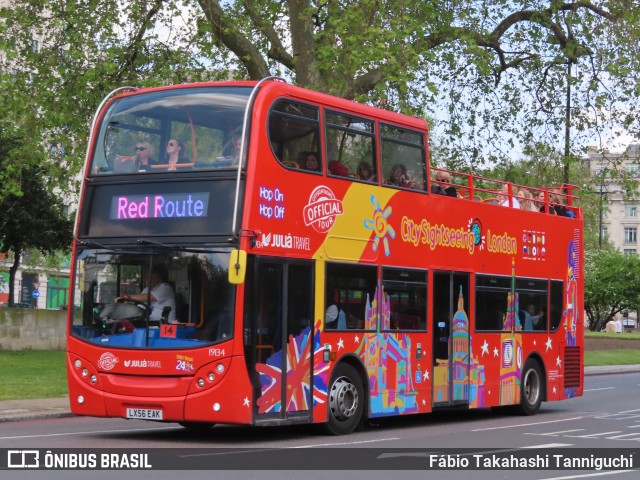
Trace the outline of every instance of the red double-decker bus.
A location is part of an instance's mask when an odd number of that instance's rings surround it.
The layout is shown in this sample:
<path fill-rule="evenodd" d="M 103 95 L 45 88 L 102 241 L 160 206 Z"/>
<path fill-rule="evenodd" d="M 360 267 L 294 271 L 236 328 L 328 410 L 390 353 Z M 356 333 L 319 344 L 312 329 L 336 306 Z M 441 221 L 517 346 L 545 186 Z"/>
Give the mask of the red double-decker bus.
<path fill-rule="evenodd" d="M 68 330 L 68 373 L 71 408 L 74 414 L 177 422 L 192 429 L 219 424 L 276 425 L 323 422 L 331 433 L 345 435 L 369 418 L 430 412 L 444 407 L 477 408 L 513 405 L 527 415 L 537 412 L 542 401 L 558 401 L 583 394 L 583 221 L 569 185 L 559 192 L 550 188 L 529 188 L 535 199 L 516 209 L 520 186 L 430 167 L 425 121 L 292 86 L 274 78 L 257 82 L 222 82 L 145 89 L 125 88 L 109 96 L 97 112 L 91 134 L 74 243 L 73 288 Z"/>

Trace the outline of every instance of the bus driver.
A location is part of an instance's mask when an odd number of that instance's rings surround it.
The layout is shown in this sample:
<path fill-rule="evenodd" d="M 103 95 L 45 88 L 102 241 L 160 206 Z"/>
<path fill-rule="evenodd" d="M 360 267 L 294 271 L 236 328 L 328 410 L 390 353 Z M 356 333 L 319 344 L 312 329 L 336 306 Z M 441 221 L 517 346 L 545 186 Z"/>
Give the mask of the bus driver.
<path fill-rule="evenodd" d="M 127 295 L 119 298 L 129 299 L 146 304 L 148 297 L 150 301 L 151 312 L 149 316 L 149 320 L 156 321 L 161 321 L 164 308 L 169 306 L 170 310 L 166 320 L 171 324 L 175 319 L 176 303 L 175 298 L 175 294 L 171 286 L 164 281 L 164 276 L 162 270 L 155 266 L 150 273 L 149 286 L 144 288 L 140 294 Z"/>

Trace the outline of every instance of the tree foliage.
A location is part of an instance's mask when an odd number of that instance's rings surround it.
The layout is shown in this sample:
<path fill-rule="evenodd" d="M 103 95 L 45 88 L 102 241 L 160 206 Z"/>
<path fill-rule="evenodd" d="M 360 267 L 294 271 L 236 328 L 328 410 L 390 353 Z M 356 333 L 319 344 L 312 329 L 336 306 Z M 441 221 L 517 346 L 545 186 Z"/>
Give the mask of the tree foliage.
<path fill-rule="evenodd" d="M 15 274 L 19 266 L 23 253 L 29 248 L 34 248 L 43 253 L 53 253 L 59 250 L 68 250 L 71 243 L 72 233 L 72 223 L 63 213 L 62 199 L 59 195 L 52 192 L 50 188 L 51 183 L 47 175 L 45 152 L 41 149 L 37 158 L 42 163 L 37 163 L 33 157 L 25 158 L 25 151 L 32 155 L 33 150 L 20 148 L 28 143 L 20 130 L 10 127 L 3 120 L 0 124 L 0 178 L 11 178 L 15 190 L 5 192 L 0 199 L 0 249 L 4 252 L 12 251 L 14 261 L 9 271 L 9 304 L 13 305 L 14 295 Z"/>
<path fill-rule="evenodd" d="M 606 248 L 599 250 L 592 250 L 585 252 L 584 265 L 584 296 L 585 310 L 589 323 L 589 329 L 593 331 L 600 331 L 609 318 L 627 309 L 640 309 L 640 258 L 633 256 L 626 256 L 616 250 Z"/>
<path fill-rule="evenodd" d="M 639 70 L 638 44 L 640 16 L 637 0 L 562 1 L 558 0 L 427 1 L 390 0 L 12 0 L 12 9 L 3 11 L 1 48 L 7 52 L 5 72 L 20 64 L 12 80 L 4 84 L 21 92 L 21 102 L 27 101 L 46 120 L 48 143 L 61 145 L 73 172 L 80 168 L 89 118 L 101 98 L 114 87 L 124 84 L 152 85 L 234 77 L 258 79 L 270 75 L 281 75 L 302 86 L 412 114 L 434 116 L 444 157 L 474 165 L 484 160 L 489 147 L 495 157 L 511 157 L 511 144 L 534 140 L 556 145 L 562 142 L 567 88 L 571 83 L 573 152 L 580 148 L 581 134 L 607 133 L 615 125 L 638 132 L 636 101 L 640 92 L 635 72 Z M 32 38 L 43 40 L 39 51 L 32 49 Z"/>

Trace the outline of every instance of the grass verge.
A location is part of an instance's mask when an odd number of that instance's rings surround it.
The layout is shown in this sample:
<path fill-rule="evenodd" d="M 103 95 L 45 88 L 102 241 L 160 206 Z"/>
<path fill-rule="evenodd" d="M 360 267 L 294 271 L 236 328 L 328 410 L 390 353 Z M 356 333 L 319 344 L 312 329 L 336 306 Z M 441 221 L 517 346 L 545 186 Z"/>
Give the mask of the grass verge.
<path fill-rule="evenodd" d="M 627 365 L 640 363 L 640 352 L 636 349 L 615 349 L 611 350 L 601 350 L 585 351 L 585 366 L 596 366 L 619 365 Z"/>
<path fill-rule="evenodd" d="M 624 334 L 616 333 L 597 332 L 585 331 L 585 338 L 599 338 L 597 339 L 607 338 L 619 340 L 640 340 L 640 333 L 622 333 Z"/>
<path fill-rule="evenodd" d="M 22 351 L 0 351 L 0 400 L 16 400 L 61 397 L 67 395 L 68 391 L 66 377 L 66 351 L 50 350 L 26 350 Z"/>

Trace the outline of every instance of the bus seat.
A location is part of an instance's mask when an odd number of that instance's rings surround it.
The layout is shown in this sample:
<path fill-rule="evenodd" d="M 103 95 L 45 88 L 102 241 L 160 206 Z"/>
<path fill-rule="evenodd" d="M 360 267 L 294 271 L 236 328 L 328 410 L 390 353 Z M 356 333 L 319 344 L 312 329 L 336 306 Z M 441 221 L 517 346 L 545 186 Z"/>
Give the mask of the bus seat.
<path fill-rule="evenodd" d="M 293 161 L 285 161 L 281 163 L 287 167 L 298 169 L 300 168 L 299 164 L 297 162 Z"/>

